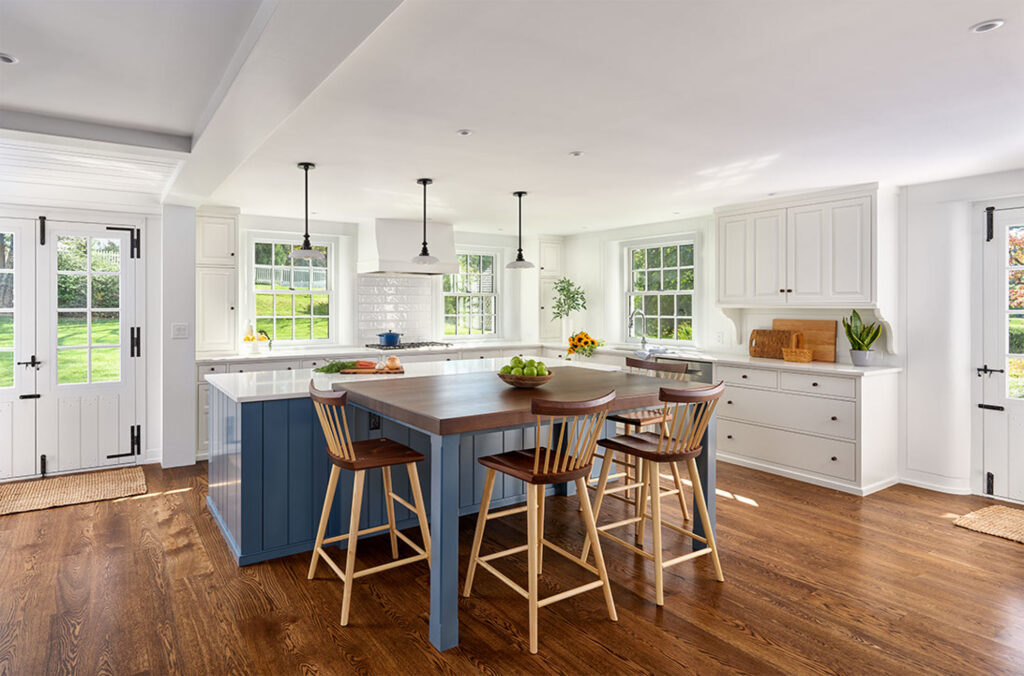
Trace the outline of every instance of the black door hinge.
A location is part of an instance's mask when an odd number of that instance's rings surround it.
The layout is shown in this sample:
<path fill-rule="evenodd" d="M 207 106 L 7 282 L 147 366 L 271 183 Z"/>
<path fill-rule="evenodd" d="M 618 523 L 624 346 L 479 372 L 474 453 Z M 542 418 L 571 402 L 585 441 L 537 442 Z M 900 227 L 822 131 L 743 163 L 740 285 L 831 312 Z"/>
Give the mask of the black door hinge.
<path fill-rule="evenodd" d="M 1002 406 L 985 404 L 979 404 L 978 406 L 980 409 L 996 411 L 1003 411 L 1006 409 Z"/>
<path fill-rule="evenodd" d="M 130 233 L 130 248 L 129 257 L 132 259 L 141 259 L 141 229 L 122 226 L 109 226 L 105 229 L 115 231 L 124 231 Z"/>
<path fill-rule="evenodd" d="M 986 474 L 986 479 L 985 494 L 990 495 L 994 495 L 994 475 L 991 471 Z"/>
<path fill-rule="evenodd" d="M 130 357 L 141 357 L 141 327 L 130 327 Z"/>
<path fill-rule="evenodd" d="M 44 246 L 46 242 L 46 218 L 47 217 L 43 216 L 38 217 L 40 228 L 40 245 Z"/>
<path fill-rule="evenodd" d="M 108 459 L 132 456 L 137 455 L 141 455 L 141 424 L 130 426 L 130 451 L 126 453 L 114 454 L 106 456 Z"/>
<path fill-rule="evenodd" d="M 995 207 L 990 206 L 985 208 L 986 214 L 986 242 L 991 241 L 994 237 L 994 215 Z"/>
<path fill-rule="evenodd" d="M 40 476 L 45 478 L 46 472 L 46 455 L 42 454 L 39 458 Z"/>

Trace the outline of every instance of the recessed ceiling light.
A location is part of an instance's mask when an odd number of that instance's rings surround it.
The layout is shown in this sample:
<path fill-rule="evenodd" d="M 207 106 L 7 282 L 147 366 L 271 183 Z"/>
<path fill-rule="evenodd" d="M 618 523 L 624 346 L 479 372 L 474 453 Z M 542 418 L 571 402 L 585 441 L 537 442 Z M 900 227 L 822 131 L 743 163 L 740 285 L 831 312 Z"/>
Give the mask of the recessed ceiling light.
<path fill-rule="evenodd" d="M 976 33 L 983 33 L 992 31 L 1004 25 L 1004 20 L 1000 19 L 992 19 L 975 24 L 970 27 L 970 31 Z"/>
<path fill-rule="evenodd" d="M 472 135 L 473 131 L 470 129 L 460 129 L 456 131 L 456 133 L 461 136 L 467 136 Z"/>
<path fill-rule="evenodd" d="M 583 155 L 583 151 L 577 150 L 575 150 L 568 153 L 568 155 L 572 157 L 579 157 Z"/>
<path fill-rule="evenodd" d="M 15 64 L 19 62 L 18 58 L 8 54 L 4 53 L 0 53 L 0 63 L 7 64 Z"/>

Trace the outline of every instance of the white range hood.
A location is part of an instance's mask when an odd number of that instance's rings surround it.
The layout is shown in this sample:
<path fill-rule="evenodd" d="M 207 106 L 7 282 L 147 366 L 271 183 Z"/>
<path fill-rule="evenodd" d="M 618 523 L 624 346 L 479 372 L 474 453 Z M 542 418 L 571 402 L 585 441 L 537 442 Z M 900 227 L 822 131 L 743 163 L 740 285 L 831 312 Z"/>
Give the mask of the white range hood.
<path fill-rule="evenodd" d="M 455 250 L 453 225 L 428 221 L 427 236 L 430 254 L 439 259 L 439 263 L 427 265 L 415 263 L 411 260 L 420 253 L 423 231 L 422 221 L 394 219 L 375 219 L 373 223 L 360 223 L 358 235 L 357 273 L 382 273 L 438 275 L 458 272 L 458 268 Z"/>

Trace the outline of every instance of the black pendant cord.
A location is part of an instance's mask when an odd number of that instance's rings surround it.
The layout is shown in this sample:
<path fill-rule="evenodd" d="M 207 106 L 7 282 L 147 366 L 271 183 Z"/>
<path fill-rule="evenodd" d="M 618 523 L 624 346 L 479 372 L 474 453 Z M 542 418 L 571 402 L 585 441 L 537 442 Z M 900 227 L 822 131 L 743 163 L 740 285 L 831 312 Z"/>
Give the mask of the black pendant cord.
<path fill-rule="evenodd" d="M 430 256 L 427 239 L 427 186 L 432 183 L 432 179 L 426 178 L 422 178 L 417 180 L 423 187 L 423 238 L 420 256 Z"/>
<path fill-rule="evenodd" d="M 527 193 L 523 191 L 518 191 L 513 194 L 518 197 L 518 252 L 516 260 L 518 262 L 525 261 L 522 248 L 522 197 L 526 195 Z"/>
<path fill-rule="evenodd" d="M 308 185 L 309 170 L 315 168 L 315 164 L 308 162 L 304 162 L 297 165 L 304 170 L 304 204 L 305 208 L 304 219 L 304 237 L 301 250 L 311 250 L 308 220 L 309 222 L 309 183 Z"/>

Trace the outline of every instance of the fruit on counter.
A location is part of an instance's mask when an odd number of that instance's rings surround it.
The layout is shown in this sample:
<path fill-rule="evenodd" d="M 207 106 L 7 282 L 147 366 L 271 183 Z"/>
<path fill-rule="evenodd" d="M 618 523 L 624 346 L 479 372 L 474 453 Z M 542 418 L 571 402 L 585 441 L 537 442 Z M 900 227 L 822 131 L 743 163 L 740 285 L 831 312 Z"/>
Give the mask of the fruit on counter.
<path fill-rule="evenodd" d="M 510 360 L 508 364 L 502 367 L 499 371 L 502 375 L 512 375 L 532 377 L 543 377 L 551 374 L 544 363 L 533 359 L 525 360 L 518 356 L 514 356 Z"/>
<path fill-rule="evenodd" d="M 510 365 L 502 366 L 499 372 L 504 375 L 508 375 L 511 374 L 512 368 Z"/>
<path fill-rule="evenodd" d="M 385 366 L 387 369 L 394 370 L 401 368 L 401 364 L 400 360 L 397 356 L 393 355 L 389 355 L 385 361 Z"/>

